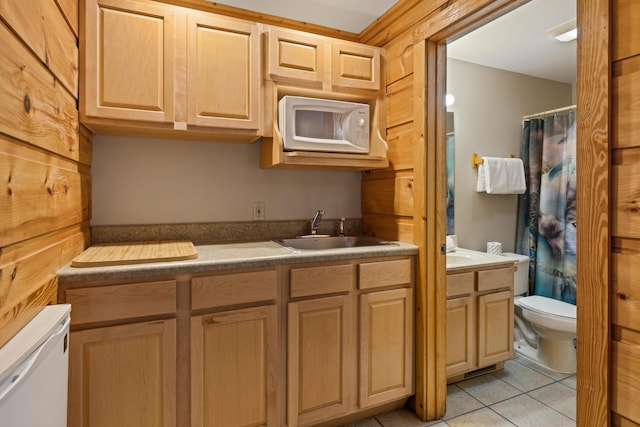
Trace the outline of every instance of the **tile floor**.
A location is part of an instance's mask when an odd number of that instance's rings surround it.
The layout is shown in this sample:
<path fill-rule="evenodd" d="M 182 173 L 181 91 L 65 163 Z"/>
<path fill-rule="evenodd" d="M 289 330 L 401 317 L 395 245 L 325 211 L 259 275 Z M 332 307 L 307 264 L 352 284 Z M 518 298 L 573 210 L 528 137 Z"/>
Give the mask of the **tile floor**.
<path fill-rule="evenodd" d="M 521 356 L 516 356 L 514 359 L 506 362 L 503 370 L 449 385 L 447 391 L 447 412 L 441 420 L 422 422 L 412 411 L 404 409 L 378 415 L 343 427 L 463 427 L 504 427 L 508 426 L 531 427 L 547 426 L 552 427 L 575 427 L 576 411 L 575 389 L 576 385 L 575 375 L 559 374 L 548 370 Z"/>

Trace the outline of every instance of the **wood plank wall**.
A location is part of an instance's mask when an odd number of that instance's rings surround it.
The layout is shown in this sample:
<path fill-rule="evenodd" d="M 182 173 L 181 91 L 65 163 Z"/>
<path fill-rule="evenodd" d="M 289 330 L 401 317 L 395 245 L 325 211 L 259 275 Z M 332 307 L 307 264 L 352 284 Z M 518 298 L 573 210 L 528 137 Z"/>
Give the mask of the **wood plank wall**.
<path fill-rule="evenodd" d="M 611 203 L 611 280 L 610 291 L 611 311 L 610 318 L 611 324 L 610 373 L 612 424 L 616 426 L 640 426 L 640 406 L 637 399 L 640 394 L 640 104 L 638 100 L 640 91 L 640 2 L 632 0 L 613 0 L 611 4 L 612 52 L 611 113 Z"/>
<path fill-rule="evenodd" d="M 56 301 L 57 287 L 56 271 L 89 245 L 91 134 L 79 128 L 77 103 L 78 91 L 78 0 L 0 0 L 0 347 L 7 341 L 45 305 Z"/>
<path fill-rule="evenodd" d="M 408 241 L 419 246 L 419 254 L 416 273 L 416 375 L 415 408 L 417 414 L 424 419 L 440 418 L 444 414 L 446 403 L 446 390 L 444 342 L 445 332 L 445 260 L 440 250 L 445 238 L 445 161 L 444 144 L 445 134 L 444 93 L 446 81 L 446 41 L 450 38 L 468 31 L 526 1 L 518 0 L 426 0 L 420 1 L 402 0 L 395 8 L 362 33 L 360 41 L 385 47 L 386 55 L 387 137 L 390 165 L 387 170 L 367 172 L 362 177 L 362 212 L 364 232 L 386 239 Z"/>

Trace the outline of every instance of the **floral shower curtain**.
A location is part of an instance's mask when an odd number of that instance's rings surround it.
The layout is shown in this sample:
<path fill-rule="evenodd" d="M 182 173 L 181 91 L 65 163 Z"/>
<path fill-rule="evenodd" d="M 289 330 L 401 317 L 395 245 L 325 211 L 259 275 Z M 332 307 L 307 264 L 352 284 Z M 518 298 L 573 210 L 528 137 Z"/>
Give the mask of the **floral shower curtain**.
<path fill-rule="evenodd" d="M 575 110 L 549 115 L 542 118 L 527 119 L 523 123 L 523 139 L 522 154 L 527 182 L 527 192 L 519 196 L 516 241 L 516 252 L 530 256 L 529 293 L 558 299 L 572 304 L 576 303 L 576 145 Z"/>

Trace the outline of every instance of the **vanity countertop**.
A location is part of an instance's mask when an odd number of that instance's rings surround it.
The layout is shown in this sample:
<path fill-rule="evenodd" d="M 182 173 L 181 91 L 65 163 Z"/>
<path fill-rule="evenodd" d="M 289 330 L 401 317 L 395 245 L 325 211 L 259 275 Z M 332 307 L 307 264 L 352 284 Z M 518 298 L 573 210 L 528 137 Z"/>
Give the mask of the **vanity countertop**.
<path fill-rule="evenodd" d="M 447 273 L 456 272 L 472 268 L 483 267 L 498 267 L 502 264 L 512 264 L 518 260 L 506 256 L 489 254 L 487 253 L 458 247 L 455 251 L 449 252 L 446 253 L 446 267 Z"/>
<path fill-rule="evenodd" d="M 160 262 L 102 267 L 77 268 L 67 265 L 58 271 L 59 283 L 125 279 L 149 276 L 204 272 L 218 270 L 260 267 L 272 265 L 330 261 L 346 259 L 393 256 L 415 255 L 419 252 L 417 246 L 407 243 L 397 242 L 387 245 L 332 249 L 295 251 L 286 248 L 272 241 L 258 241 L 254 242 L 195 245 L 198 254 L 197 258 L 183 261 Z"/>

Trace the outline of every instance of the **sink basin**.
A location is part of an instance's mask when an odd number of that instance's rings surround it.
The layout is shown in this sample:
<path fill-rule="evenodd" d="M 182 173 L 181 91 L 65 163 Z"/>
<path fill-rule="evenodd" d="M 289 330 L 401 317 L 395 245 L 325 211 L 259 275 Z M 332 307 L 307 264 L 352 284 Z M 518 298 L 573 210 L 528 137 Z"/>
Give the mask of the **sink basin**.
<path fill-rule="evenodd" d="M 366 236 L 338 236 L 334 237 L 310 237 L 275 240 L 273 241 L 289 249 L 296 250 L 321 250 L 347 248 L 372 246 L 389 245 L 393 243 Z"/>
<path fill-rule="evenodd" d="M 455 253 L 446 253 L 446 264 L 466 263 L 470 261 L 483 259 L 482 256 L 470 253 L 459 253 L 453 252 Z"/>
<path fill-rule="evenodd" d="M 497 264 L 502 263 L 509 262 L 509 258 L 477 251 L 461 248 L 457 248 L 456 251 L 446 253 L 446 268 L 469 267 L 483 265 Z"/>

